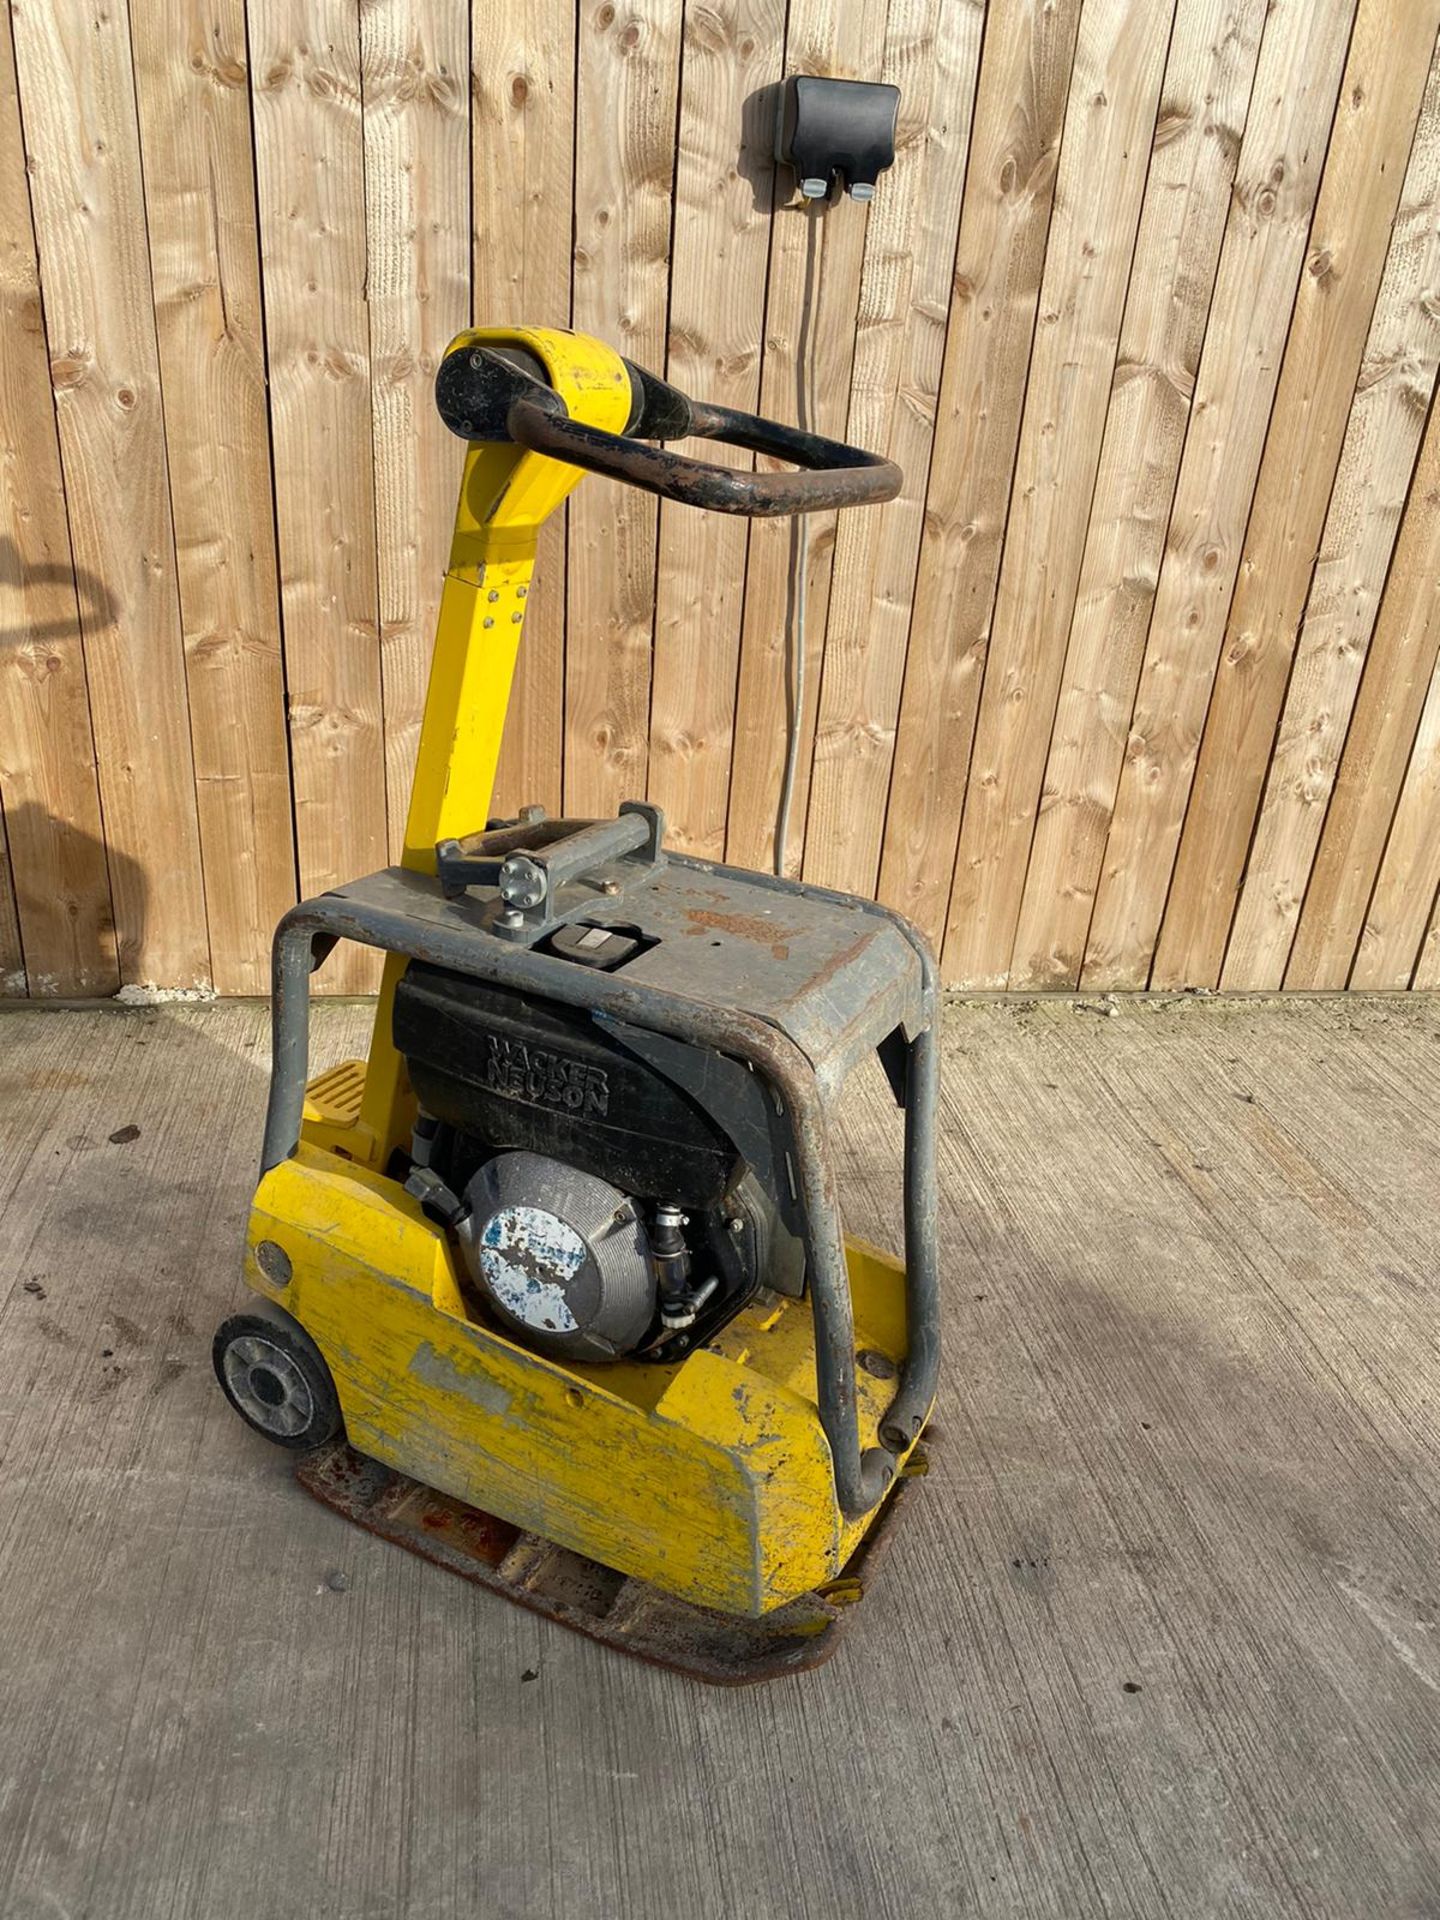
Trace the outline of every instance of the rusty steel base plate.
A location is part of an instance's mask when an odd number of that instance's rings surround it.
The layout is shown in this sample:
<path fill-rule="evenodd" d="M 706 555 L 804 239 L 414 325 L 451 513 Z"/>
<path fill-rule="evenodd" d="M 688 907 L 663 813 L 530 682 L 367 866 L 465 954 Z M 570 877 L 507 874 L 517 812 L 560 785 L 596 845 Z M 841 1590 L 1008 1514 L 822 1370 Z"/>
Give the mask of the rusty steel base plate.
<path fill-rule="evenodd" d="M 296 1478 L 315 1498 L 364 1528 L 545 1617 L 624 1653 L 712 1684 L 742 1686 L 817 1667 L 832 1654 L 892 1533 L 896 1514 L 926 1464 L 919 1451 L 839 1579 L 759 1618 L 737 1617 L 689 1604 L 436 1491 L 355 1451 L 341 1440 L 297 1459 Z"/>

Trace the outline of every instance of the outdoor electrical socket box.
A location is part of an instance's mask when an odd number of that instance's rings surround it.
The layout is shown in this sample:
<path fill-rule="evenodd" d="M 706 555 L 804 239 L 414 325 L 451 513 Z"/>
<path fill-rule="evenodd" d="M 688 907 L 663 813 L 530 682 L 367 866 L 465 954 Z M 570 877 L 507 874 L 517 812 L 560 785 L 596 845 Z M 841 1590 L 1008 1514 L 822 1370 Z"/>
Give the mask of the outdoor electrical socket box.
<path fill-rule="evenodd" d="M 872 198 L 879 175 L 893 163 L 900 91 L 895 85 L 794 74 L 784 81 L 777 151 L 779 159 L 793 169 L 803 197 L 814 201 L 828 197 L 836 181 L 858 202 Z"/>

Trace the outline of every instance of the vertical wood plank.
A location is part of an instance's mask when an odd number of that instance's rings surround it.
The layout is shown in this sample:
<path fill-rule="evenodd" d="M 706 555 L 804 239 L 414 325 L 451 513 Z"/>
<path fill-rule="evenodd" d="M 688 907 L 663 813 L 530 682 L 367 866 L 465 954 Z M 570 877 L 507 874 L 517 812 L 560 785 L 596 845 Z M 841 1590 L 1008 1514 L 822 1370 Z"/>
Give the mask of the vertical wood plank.
<path fill-rule="evenodd" d="M 1006 984 L 1034 822 L 1068 639 L 1174 8 L 1091 2 L 1081 18 L 1009 519 L 945 941 L 946 971 L 959 983 L 994 988 Z"/>
<path fill-rule="evenodd" d="M 474 315 L 477 324 L 570 324 L 574 135 L 575 0 L 536 0 L 522 8 L 475 0 L 472 16 Z M 543 531 L 491 810 L 511 814 L 524 804 L 537 803 L 556 813 L 561 805 L 565 688 L 566 520 L 558 514 Z"/>
<path fill-rule="evenodd" d="M 18 941 L 6 940 L 4 968 L 16 993 L 71 995 L 110 994 L 119 982 L 86 677 L 51 389 L 8 9 L 0 33 L 0 366 L 0 793 L 4 803 L 15 911 L 29 963 L 25 980 Z"/>
<path fill-rule="evenodd" d="M 1148 980 L 1238 567 L 1350 32 L 1355 0 L 1275 0 L 1268 13 L 1151 622 L 1082 973 L 1084 987 L 1143 987 Z"/>
<path fill-rule="evenodd" d="M 296 896 L 270 457 L 243 5 L 237 0 L 131 0 L 131 25 L 158 343 L 214 983 L 221 993 L 265 993 L 270 986 L 269 931 Z"/>
<path fill-rule="evenodd" d="M 1419 962 L 1427 970 L 1430 956 L 1421 951 L 1440 885 L 1440 667 L 1436 665 L 1401 793 L 1348 984 L 1359 990 L 1394 990 L 1408 987 Z"/>
<path fill-rule="evenodd" d="M 1080 9 L 1077 0 L 993 0 L 988 10 L 932 456 L 879 886 L 881 899 L 909 915 L 937 943 L 943 933 L 1005 527 Z"/>
<path fill-rule="evenodd" d="M 611 341 L 642 368 L 663 369 L 683 0 L 635 0 L 620 10 L 609 0 L 581 0 L 577 73 L 573 323 L 577 329 Z M 565 808 L 577 817 L 611 815 L 623 800 L 643 795 L 646 786 L 658 504 L 651 496 L 592 475 L 570 502 L 565 698 Z"/>
<path fill-rule="evenodd" d="M 309 895 L 386 864 L 387 848 L 375 543 L 358 18 L 346 0 L 252 0 L 248 10 L 256 159 L 271 389 L 272 432 L 300 886 Z M 367 991 L 379 977 L 372 955 L 341 949 L 319 978 L 328 990 Z"/>
<path fill-rule="evenodd" d="M 1073 988 L 1078 981 L 1176 485 L 1266 9 L 1265 0 L 1189 0 L 1177 12 L 1163 88 L 1067 654 L 1029 862 L 1010 978 L 1017 989 Z"/>
<path fill-rule="evenodd" d="M 1440 646 L 1440 413 L 1432 408 L 1378 616 L 1366 668 L 1304 904 L 1284 984 L 1296 989 L 1341 989 L 1347 984 Z"/>
<path fill-rule="evenodd" d="M 884 76 L 902 88 L 896 165 L 880 190 L 868 225 L 855 351 L 849 434 L 859 444 L 884 448 L 906 475 L 898 498 L 879 508 L 839 515 L 811 780 L 803 868 L 806 879 L 872 894 L 878 877 L 951 292 L 984 14 L 971 0 L 891 0 Z"/>
<path fill-rule="evenodd" d="M 455 510 L 464 446 L 442 424 L 432 398 L 435 373 L 448 341 L 469 322 L 471 261 L 470 180 L 470 45 L 467 13 L 437 0 L 362 0 L 360 14 L 368 305 L 370 337 L 377 560 L 389 854 L 399 859 L 441 588 Z"/>
<path fill-rule="evenodd" d="M 123 0 L 64 8 L 26 0 L 12 14 L 66 495 L 123 979 L 190 986 L 209 982 L 210 969 L 176 571 L 127 8 Z"/>
<path fill-rule="evenodd" d="M 758 520 L 750 524 L 725 855 L 735 864 L 772 868 L 777 815 L 792 723 L 799 731 L 786 872 L 799 874 L 835 542 L 836 514 L 808 516 L 806 657 L 798 716 L 793 712 L 797 639 L 791 581 L 799 544 L 798 520 Z M 840 201 L 822 208 L 793 197 L 776 208 L 771 237 L 760 412 L 841 439 L 847 430 L 860 284 L 869 210 L 860 203 Z M 889 0 L 842 4 L 835 0 L 792 0 L 786 40 L 786 73 L 817 73 L 847 78 L 880 80 Z M 761 468 L 777 465 L 761 456 Z"/>
<path fill-rule="evenodd" d="M 1157 986 L 1218 985 L 1244 865 L 1350 410 L 1440 15 L 1435 0 L 1421 0 L 1396 19 L 1389 0 L 1361 0 L 1332 133 L 1237 585 L 1217 672 L 1151 979 Z"/>
<path fill-rule="evenodd" d="M 1434 297 L 1440 282 L 1440 59 L 1433 59 L 1317 558 L 1283 709 L 1270 754 L 1264 797 L 1221 976 L 1221 986 L 1267 990 L 1280 988 L 1366 659 L 1440 364 L 1440 312 Z"/>
<path fill-rule="evenodd" d="M 684 37 L 668 345 L 668 378 L 696 398 L 753 411 L 757 405 L 774 166 L 772 117 L 757 110 L 781 72 L 784 0 L 716 0 L 687 8 Z M 694 852 L 719 858 L 724 849 L 746 549 L 744 521 L 667 503 L 661 509 L 648 797 L 665 809 L 675 842 Z M 706 443 L 705 458 L 737 466 L 746 462 L 741 452 Z"/>

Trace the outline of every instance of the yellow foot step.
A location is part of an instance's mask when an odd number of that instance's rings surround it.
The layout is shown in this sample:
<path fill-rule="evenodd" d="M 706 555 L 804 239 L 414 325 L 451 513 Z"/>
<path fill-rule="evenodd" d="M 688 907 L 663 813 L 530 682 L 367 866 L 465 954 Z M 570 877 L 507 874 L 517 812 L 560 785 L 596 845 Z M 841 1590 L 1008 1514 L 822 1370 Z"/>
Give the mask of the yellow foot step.
<path fill-rule="evenodd" d="M 302 1122 L 302 1137 L 312 1145 L 366 1164 L 372 1163 L 376 1143 L 371 1129 L 361 1125 L 360 1116 L 366 1077 L 366 1064 L 362 1059 L 343 1061 L 316 1077 L 307 1085 Z"/>

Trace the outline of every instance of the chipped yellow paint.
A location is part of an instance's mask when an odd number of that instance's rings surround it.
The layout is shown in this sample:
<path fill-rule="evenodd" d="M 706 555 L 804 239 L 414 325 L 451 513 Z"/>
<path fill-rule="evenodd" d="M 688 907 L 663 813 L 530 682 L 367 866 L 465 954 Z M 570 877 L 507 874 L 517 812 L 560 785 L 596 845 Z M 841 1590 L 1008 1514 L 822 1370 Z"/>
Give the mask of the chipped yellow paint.
<path fill-rule="evenodd" d="M 262 1180 L 252 1212 L 246 1277 L 257 1290 L 281 1302 L 309 1330 L 331 1366 L 351 1443 L 390 1466 L 550 1540 L 693 1601 L 733 1613 L 760 1614 L 838 1576 L 874 1516 L 847 1522 L 836 1509 L 831 1459 L 815 1405 L 814 1340 L 808 1303 L 761 1296 L 710 1343 L 677 1366 L 561 1366 L 468 1317 L 444 1235 L 398 1184 L 307 1143 Z M 857 1244 L 848 1249 L 859 1347 L 877 1350 L 898 1366 L 904 1355 L 903 1271 L 893 1258 Z M 857 1374 L 862 1446 L 871 1446 L 894 1383 Z M 253 1254 L 260 1239 L 276 1241 L 291 1259 L 293 1276 L 283 1289 L 266 1281 Z"/>

